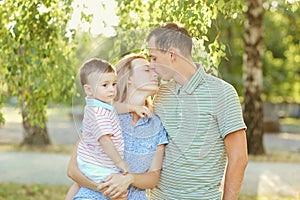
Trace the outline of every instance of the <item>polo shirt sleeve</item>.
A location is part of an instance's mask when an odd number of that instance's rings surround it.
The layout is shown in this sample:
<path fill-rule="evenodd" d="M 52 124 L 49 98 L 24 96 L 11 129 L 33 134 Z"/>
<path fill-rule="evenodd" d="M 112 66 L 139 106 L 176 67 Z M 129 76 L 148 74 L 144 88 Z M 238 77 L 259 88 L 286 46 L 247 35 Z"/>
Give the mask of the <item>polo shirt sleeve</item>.
<path fill-rule="evenodd" d="M 96 119 L 94 120 L 94 124 L 92 130 L 93 133 L 96 140 L 97 140 L 101 139 L 99 138 L 105 135 L 113 135 L 114 132 L 112 122 L 110 118 L 108 116 L 104 115 L 95 115 Z"/>
<path fill-rule="evenodd" d="M 160 120 L 159 119 L 160 123 L 160 130 L 158 136 L 159 138 L 158 145 L 164 144 L 168 144 L 169 142 L 167 135 L 167 133 Z"/>
<path fill-rule="evenodd" d="M 240 102 L 236 91 L 234 87 L 228 83 L 224 83 L 223 91 L 219 93 L 222 94 L 218 97 L 217 114 L 218 121 L 221 134 L 222 139 L 223 138 L 230 133 L 237 131 L 237 130 L 246 129 L 246 126 L 243 119 L 242 110 Z"/>

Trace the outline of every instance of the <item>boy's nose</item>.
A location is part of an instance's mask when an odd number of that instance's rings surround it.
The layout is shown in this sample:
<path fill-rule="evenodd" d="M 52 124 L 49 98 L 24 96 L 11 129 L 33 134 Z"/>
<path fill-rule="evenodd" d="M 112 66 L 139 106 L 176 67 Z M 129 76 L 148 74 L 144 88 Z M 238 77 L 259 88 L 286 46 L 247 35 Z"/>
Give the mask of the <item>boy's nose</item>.
<path fill-rule="evenodd" d="M 115 91 L 116 90 L 115 86 L 111 85 L 109 88 L 110 91 Z"/>

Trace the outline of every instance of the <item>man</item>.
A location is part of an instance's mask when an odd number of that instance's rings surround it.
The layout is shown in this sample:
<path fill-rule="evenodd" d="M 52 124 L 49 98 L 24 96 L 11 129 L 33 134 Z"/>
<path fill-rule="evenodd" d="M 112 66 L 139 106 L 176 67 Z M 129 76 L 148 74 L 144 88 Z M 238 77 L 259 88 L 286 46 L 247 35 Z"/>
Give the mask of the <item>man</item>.
<path fill-rule="evenodd" d="M 162 84 L 154 102 L 154 110 L 160 117 L 169 136 L 170 142 L 166 147 L 164 161 L 160 181 L 157 187 L 151 191 L 150 199 L 190 199 L 210 199 L 234 200 L 238 198 L 248 160 L 247 156 L 246 127 L 243 120 L 240 103 L 236 91 L 231 85 L 220 79 L 205 73 L 203 66 L 193 62 L 191 54 L 192 48 L 192 40 L 187 30 L 174 23 L 166 23 L 152 31 L 147 38 L 149 53 L 151 60 L 150 68 L 154 69 L 161 79 L 169 82 Z M 221 185 L 225 169 L 224 186 Z"/>

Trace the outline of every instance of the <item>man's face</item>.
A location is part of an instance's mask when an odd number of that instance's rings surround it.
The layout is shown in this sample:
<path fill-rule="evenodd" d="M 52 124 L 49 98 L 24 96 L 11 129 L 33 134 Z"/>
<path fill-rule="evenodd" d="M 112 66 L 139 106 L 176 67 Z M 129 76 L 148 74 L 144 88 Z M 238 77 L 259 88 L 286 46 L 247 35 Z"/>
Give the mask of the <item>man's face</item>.
<path fill-rule="evenodd" d="M 164 52 L 159 49 L 155 46 L 155 43 L 154 38 L 151 38 L 148 43 L 148 47 L 150 59 L 150 68 L 154 70 L 158 75 L 158 76 L 164 80 L 168 80 L 172 78 L 173 78 L 174 74 L 175 71 L 173 70 L 172 65 L 170 54 L 169 52 Z"/>

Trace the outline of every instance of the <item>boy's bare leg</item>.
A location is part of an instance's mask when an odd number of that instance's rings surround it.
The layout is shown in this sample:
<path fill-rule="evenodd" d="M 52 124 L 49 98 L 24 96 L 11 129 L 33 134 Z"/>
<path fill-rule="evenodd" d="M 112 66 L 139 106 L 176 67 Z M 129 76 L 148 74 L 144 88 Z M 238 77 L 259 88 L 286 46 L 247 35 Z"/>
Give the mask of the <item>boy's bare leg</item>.
<path fill-rule="evenodd" d="M 80 188 L 80 187 L 77 183 L 73 183 L 71 187 L 69 189 L 65 200 L 72 200 L 74 196 L 75 196 Z"/>

